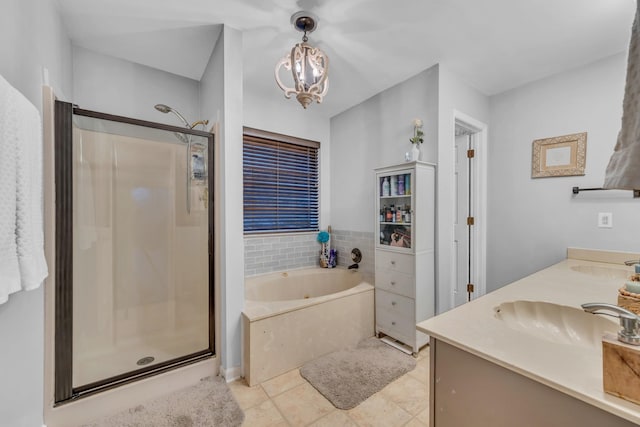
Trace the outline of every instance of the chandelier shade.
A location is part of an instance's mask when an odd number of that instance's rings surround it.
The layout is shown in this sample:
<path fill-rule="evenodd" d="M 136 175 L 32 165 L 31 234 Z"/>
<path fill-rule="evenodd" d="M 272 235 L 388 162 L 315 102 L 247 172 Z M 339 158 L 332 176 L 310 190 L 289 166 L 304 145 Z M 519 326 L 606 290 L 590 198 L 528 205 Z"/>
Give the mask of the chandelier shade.
<path fill-rule="evenodd" d="M 327 56 L 322 50 L 307 43 L 307 33 L 313 31 L 316 26 L 316 19 L 307 12 L 298 12 L 292 16 L 291 20 L 297 30 L 304 32 L 303 40 L 292 48 L 290 52 L 277 63 L 275 69 L 275 78 L 278 85 L 284 92 L 285 97 L 289 98 L 295 94 L 296 98 L 305 109 L 313 100 L 320 104 L 328 89 L 328 74 L 329 60 Z M 283 82 L 280 76 L 283 69 L 292 76 L 293 86 L 289 87 Z"/>

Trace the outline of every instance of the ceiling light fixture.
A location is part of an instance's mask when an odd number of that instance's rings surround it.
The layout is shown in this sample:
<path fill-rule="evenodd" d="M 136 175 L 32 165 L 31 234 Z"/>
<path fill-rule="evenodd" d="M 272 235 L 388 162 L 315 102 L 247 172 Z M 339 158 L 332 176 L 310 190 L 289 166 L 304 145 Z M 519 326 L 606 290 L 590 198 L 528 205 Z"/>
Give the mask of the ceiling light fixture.
<path fill-rule="evenodd" d="M 323 51 L 308 44 L 307 33 L 313 32 L 317 26 L 317 18 L 309 12 L 299 11 L 291 16 L 291 22 L 296 30 L 304 33 L 301 43 L 297 43 L 286 56 L 279 61 L 275 68 L 275 78 L 278 85 L 284 92 L 285 97 L 289 98 L 296 93 L 296 98 L 305 109 L 314 99 L 317 103 L 321 103 L 328 89 L 328 71 L 329 59 Z M 283 67 L 288 71 L 292 72 L 294 87 L 286 87 L 279 75 Z"/>

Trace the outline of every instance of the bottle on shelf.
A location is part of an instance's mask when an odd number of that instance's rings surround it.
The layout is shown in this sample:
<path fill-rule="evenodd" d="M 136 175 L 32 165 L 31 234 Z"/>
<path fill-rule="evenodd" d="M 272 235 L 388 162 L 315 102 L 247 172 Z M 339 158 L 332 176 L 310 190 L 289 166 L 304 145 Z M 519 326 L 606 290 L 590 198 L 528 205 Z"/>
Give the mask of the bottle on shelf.
<path fill-rule="evenodd" d="M 394 205 L 391 205 L 391 211 L 390 209 L 391 217 L 390 223 L 391 222 L 396 222 L 396 210 Z"/>
<path fill-rule="evenodd" d="M 385 222 L 392 222 L 392 216 L 393 204 L 390 209 L 386 209 L 385 218 Z"/>
<path fill-rule="evenodd" d="M 390 194 L 390 188 L 389 177 L 385 177 L 383 178 L 382 191 L 382 196 L 385 197 L 389 196 Z"/>
<path fill-rule="evenodd" d="M 396 212 L 396 222 L 400 223 L 403 222 L 403 207 L 401 206 L 399 206 Z"/>
<path fill-rule="evenodd" d="M 410 195 L 411 193 L 411 175 L 409 174 L 405 174 L 404 177 L 404 185 L 405 195 Z"/>
<path fill-rule="evenodd" d="M 397 196 L 398 194 L 398 183 L 397 185 L 398 177 L 395 175 L 391 175 L 390 180 L 390 195 L 393 196 Z"/>
<path fill-rule="evenodd" d="M 380 208 L 379 215 L 379 222 L 384 222 L 384 213 L 386 209 L 386 205 L 385 204 L 384 208 Z"/>
<path fill-rule="evenodd" d="M 397 186 L 398 184 L 398 189 L 397 191 L 398 195 L 405 195 L 405 180 L 404 175 L 399 175 L 398 179 L 397 182 L 398 180 Z"/>

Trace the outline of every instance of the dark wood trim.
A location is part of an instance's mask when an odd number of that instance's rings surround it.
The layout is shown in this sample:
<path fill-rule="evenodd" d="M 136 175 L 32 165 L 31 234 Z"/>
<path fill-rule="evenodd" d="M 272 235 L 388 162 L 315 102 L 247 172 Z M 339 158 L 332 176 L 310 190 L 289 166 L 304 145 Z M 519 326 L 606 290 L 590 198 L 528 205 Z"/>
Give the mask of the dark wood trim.
<path fill-rule="evenodd" d="M 72 376 L 73 296 L 72 292 L 73 258 L 72 179 L 72 104 L 56 100 L 55 105 L 55 132 L 54 147 L 55 165 L 54 170 L 55 190 L 55 326 L 54 365 L 55 369 L 54 382 L 54 399 L 56 403 L 72 398 Z"/>
<path fill-rule="evenodd" d="M 96 391 L 102 391 L 117 386 L 128 383 L 141 378 L 145 378 L 168 370 L 174 367 L 181 366 L 198 361 L 208 358 L 212 356 L 211 352 L 207 349 L 183 356 L 150 366 L 123 373 L 109 378 L 73 388 L 74 396 L 85 396 Z"/>
<path fill-rule="evenodd" d="M 282 142 L 319 149 L 320 147 L 320 142 L 301 138 L 277 133 L 262 130 L 248 127 L 243 127 L 243 135 L 246 136 L 274 141 Z"/>
<path fill-rule="evenodd" d="M 74 390 L 74 394 L 71 399 L 61 402 L 57 402 L 53 405 L 55 407 L 68 403 L 77 399 L 86 397 L 144 379 L 165 373 L 179 367 L 182 367 L 205 360 L 213 356 L 207 351 L 203 352 L 203 354 L 198 353 L 194 356 L 190 356 L 173 363 L 164 364 L 160 367 L 153 367 L 145 369 L 137 375 L 128 374 L 118 381 L 111 381 L 102 385 L 81 391 Z"/>
<path fill-rule="evenodd" d="M 81 109 L 75 106 L 73 113 L 77 115 L 87 117 L 130 124 L 145 127 L 193 135 L 201 136 L 207 138 L 212 135 L 211 133 L 185 127 L 175 126 L 138 119 L 104 113 Z"/>
<path fill-rule="evenodd" d="M 216 355 L 215 340 L 215 248 L 215 199 L 214 195 L 216 190 L 215 172 L 215 146 L 216 142 L 213 134 L 210 134 L 208 140 L 208 222 L 209 236 L 208 240 L 209 254 L 209 339 L 209 348 L 212 354 Z"/>

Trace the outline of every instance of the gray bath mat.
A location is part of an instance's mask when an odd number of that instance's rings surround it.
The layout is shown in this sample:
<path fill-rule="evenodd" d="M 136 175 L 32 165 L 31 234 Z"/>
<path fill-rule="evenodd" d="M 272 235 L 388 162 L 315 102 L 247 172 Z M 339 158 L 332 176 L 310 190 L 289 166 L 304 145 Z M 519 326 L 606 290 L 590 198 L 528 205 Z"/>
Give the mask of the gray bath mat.
<path fill-rule="evenodd" d="M 226 383 L 221 377 L 208 377 L 203 379 L 196 385 L 156 399 L 122 412 L 85 425 L 84 427 L 179 427 L 240 426 L 244 420 L 244 415 Z"/>
<path fill-rule="evenodd" d="M 415 368 L 416 362 L 414 358 L 386 344 L 375 338 L 370 338 L 359 343 L 356 348 L 338 351 L 321 357 L 304 365 L 300 370 L 302 376 L 337 408 L 342 409 L 351 409 L 396 379 Z"/>

